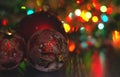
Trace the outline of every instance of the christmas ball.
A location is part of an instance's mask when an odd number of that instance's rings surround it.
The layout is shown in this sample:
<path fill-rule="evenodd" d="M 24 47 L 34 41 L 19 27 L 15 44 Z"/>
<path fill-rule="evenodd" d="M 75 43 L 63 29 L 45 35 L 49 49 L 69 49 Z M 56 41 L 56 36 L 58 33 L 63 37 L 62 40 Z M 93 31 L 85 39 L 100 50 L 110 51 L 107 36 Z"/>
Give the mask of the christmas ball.
<path fill-rule="evenodd" d="M 64 65 L 66 61 L 68 56 L 66 38 L 59 32 L 55 30 L 51 29 L 43 29 L 45 30 L 41 30 L 34 33 L 30 38 L 27 44 L 27 51 L 28 51 L 27 53 L 28 59 L 34 68 L 40 71 L 49 72 L 54 71 L 60 69 Z"/>
<path fill-rule="evenodd" d="M 0 70 L 10 70 L 14 69 L 19 65 L 23 58 L 24 52 L 23 53 L 25 45 L 24 40 L 24 39 L 20 37 L 20 36 L 15 33 L 13 33 L 10 31 L 6 31 L 4 32 L 0 32 Z"/>
<path fill-rule="evenodd" d="M 56 30 L 57 31 L 61 33 L 66 37 L 64 29 L 62 25 L 61 21 L 58 20 L 56 16 L 48 12 L 42 11 L 41 12 L 37 12 L 33 14 L 26 16 L 17 24 L 15 29 L 19 35 L 20 35 L 27 41 L 33 33 L 38 32 L 36 31 L 47 29 L 51 29 L 51 28 Z"/>

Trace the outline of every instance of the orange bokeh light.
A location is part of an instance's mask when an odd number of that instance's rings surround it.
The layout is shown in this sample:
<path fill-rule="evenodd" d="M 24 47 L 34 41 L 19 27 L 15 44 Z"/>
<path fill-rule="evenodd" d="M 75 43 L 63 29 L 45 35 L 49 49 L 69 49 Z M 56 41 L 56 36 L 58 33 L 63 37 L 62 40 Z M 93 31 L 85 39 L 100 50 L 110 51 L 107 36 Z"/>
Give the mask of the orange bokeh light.
<path fill-rule="evenodd" d="M 68 45 L 68 48 L 69 52 L 74 52 L 74 51 L 76 47 L 75 43 L 72 41 L 70 41 Z"/>
<path fill-rule="evenodd" d="M 120 42 L 120 32 L 116 30 L 115 31 L 114 30 L 112 34 L 113 46 L 116 48 L 120 48 L 120 44 L 119 46 Z"/>

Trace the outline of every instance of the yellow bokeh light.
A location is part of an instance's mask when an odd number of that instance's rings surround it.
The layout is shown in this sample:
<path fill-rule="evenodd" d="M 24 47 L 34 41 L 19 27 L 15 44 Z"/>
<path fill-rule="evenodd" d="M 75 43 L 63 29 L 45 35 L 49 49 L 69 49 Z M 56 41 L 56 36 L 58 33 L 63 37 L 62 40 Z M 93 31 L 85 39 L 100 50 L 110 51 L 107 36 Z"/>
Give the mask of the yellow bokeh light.
<path fill-rule="evenodd" d="M 36 0 L 36 2 L 37 6 L 41 6 L 41 2 L 42 4 L 41 0 Z"/>
<path fill-rule="evenodd" d="M 107 7 L 103 5 L 103 6 L 100 7 L 100 11 L 103 12 L 107 12 Z"/>
<path fill-rule="evenodd" d="M 97 16 L 93 16 L 92 19 L 93 22 L 98 22 L 98 17 Z"/>
<path fill-rule="evenodd" d="M 89 18 L 86 17 L 86 11 L 84 9 L 81 14 L 82 19 L 87 22 L 88 20 L 89 22 Z"/>
<path fill-rule="evenodd" d="M 63 26 L 66 33 L 68 33 L 70 30 L 71 29 L 69 24 L 65 23 L 63 23 Z"/>
<path fill-rule="evenodd" d="M 86 18 L 90 19 L 92 16 L 91 12 L 86 12 L 85 17 L 86 15 Z"/>
<path fill-rule="evenodd" d="M 25 10 L 26 8 L 26 6 L 21 6 L 21 9 Z"/>

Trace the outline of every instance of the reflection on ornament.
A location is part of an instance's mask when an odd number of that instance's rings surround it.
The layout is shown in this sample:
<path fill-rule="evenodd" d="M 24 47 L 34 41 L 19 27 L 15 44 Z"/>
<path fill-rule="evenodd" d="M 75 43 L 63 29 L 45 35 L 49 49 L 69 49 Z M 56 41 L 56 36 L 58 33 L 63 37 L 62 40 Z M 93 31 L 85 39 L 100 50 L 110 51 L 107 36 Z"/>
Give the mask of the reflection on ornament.
<path fill-rule="evenodd" d="M 14 69 L 19 65 L 23 58 L 24 53 L 24 49 L 25 45 L 23 38 L 22 38 L 16 34 L 14 33 L 15 34 L 11 33 L 13 32 L 5 31 L 5 33 L 1 32 L 0 35 L 1 35 L 0 40 L 0 70 L 10 70 Z"/>
<path fill-rule="evenodd" d="M 17 32 L 17 33 L 23 37 L 24 37 L 25 40 L 28 40 L 32 34 L 36 32 L 37 31 L 51 28 L 56 30 L 61 33 L 65 36 L 66 36 L 65 33 L 64 29 L 62 25 L 61 21 L 60 21 L 56 18 L 57 17 L 47 12 L 41 11 L 42 12 L 38 12 L 27 16 L 22 19 L 18 24 L 15 29 Z"/>
<path fill-rule="evenodd" d="M 9 36 L 12 36 L 13 34 L 13 33 L 11 29 L 7 29 L 7 31 L 6 29 L 4 33 Z"/>
<path fill-rule="evenodd" d="M 67 43 L 65 37 L 60 33 L 55 30 L 51 29 L 44 29 L 46 30 L 41 30 L 37 32 L 34 33 L 29 40 L 27 44 L 27 53 L 28 59 L 34 68 L 40 71 L 48 72 L 57 70 L 61 68 L 64 64 L 65 63 L 68 56 L 67 47 Z"/>

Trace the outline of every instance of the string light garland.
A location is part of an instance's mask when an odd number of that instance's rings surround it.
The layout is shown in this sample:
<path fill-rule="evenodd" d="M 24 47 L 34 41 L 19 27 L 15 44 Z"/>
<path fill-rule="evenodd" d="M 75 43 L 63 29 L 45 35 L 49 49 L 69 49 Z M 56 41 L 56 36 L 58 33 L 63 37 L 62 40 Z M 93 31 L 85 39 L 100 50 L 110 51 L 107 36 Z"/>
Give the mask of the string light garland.
<path fill-rule="evenodd" d="M 70 45 L 68 45 L 68 51 L 72 54 L 74 54 L 81 55 L 85 52 L 88 51 L 92 51 L 93 46 L 96 49 L 102 47 L 102 43 L 107 43 L 103 41 L 110 39 L 109 40 L 113 39 L 112 40 L 112 43 L 116 49 L 120 50 L 119 41 L 119 32 L 120 24 L 115 17 L 114 13 L 115 14 L 119 14 L 120 13 L 117 6 L 119 6 L 120 4 L 119 0 L 96 0 L 55 0 L 57 1 L 51 0 L 23 0 L 17 1 L 19 0 L 15 1 L 12 2 L 14 2 L 13 5 L 7 3 L 11 3 L 9 2 L 0 1 L 0 6 L 2 7 L 0 10 L 0 29 L 2 30 L 7 28 L 10 27 L 14 29 L 16 29 L 16 27 L 21 20 L 26 16 L 29 16 L 38 12 L 45 11 L 50 13 L 56 16 L 62 23 L 62 25 L 67 35 L 69 40 L 72 40 L 73 43 L 70 43 Z M 61 55 L 57 58 L 61 61 L 63 60 L 63 57 Z M 9 49 L 10 45 L 8 42 L 6 45 L 8 48 L 4 49 L 7 50 Z M 7 32 L 7 33 L 10 37 L 12 34 L 11 32 Z M 27 31 L 29 25 L 25 25 L 28 27 L 23 31 Z M 38 27 L 34 27 L 34 29 L 38 30 L 40 28 Z M 91 52 L 86 55 L 90 55 L 86 58 L 88 59 L 90 56 Z M 71 65 L 74 61 L 75 60 L 70 60 Z M 32 33 L 32 30 L 28 31 L 30 32 L 25 32 L 28 33 Z M 27 37 L 29 36 L 25 35 L 27 39 L 29 38 Z M 115 24 L 111 22 L 115 22 L 117 24 Z M 94 68 L 92 65 L 91 66 L 91 68 Z M 86 63 L 86 65 L 90 62 Z M 70 68 L 72 69 L 72 65 Z M 111 23 L 113 24 L 108 24 Z"/>

